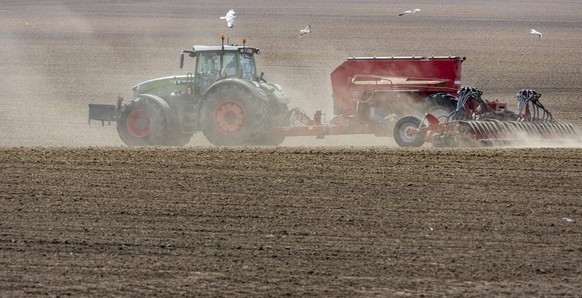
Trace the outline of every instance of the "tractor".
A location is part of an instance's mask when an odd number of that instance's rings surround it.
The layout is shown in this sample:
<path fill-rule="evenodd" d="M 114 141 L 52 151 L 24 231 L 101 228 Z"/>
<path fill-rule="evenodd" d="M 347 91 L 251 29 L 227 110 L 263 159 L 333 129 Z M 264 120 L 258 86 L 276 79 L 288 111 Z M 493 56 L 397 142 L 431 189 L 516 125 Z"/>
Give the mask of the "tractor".
<path fill-rule="evenodd" d="M 552 115 L 539 103 L 538 96 L 519 101 L 529 103 L 535 113 L 530 118 L 518 119 L 520 115 L 507 110 L 507 104 L 483 99 L 478 89 L 461 87 L 461 66 L 466 57 L 452 56 L 429 56 L 349 57 L 330 73 L 334 116 L 329 123 L 325 121 L 325 114 L 318 110 L 311 117 L 300 108 L 288 109 L 289 100 L 280 86 L 266 81 L 263 73 L 257 74 L 255 57 L 260 52 L 258 48 L 246 46 L 245 38 L 242 46 L 225 44 L 222 34 L 222 44 L 217 46 L 194 45 L 192 49 L 181 51 L 179 67 L 183 70 L 186 57 L 195 58 L 194 70 L 184 75 L 158 78 L 140 83 L 133 87 L 133 99 L 126 104 L 120 97 L 115 105 L 89 104 L 89 120 L 117 121 L 117 131 L 122 141 L 129 146 L 185 146 L 194 134 L 201 131 L 210 143 L 217 146 L 278 146 L 289 136 L 311 136 L 322 138 L 327 135 L 372 134 L 379 136 L 393 136 L 397 144 L 403 147 L 418 147 L 427 142 L 439 147 L 472 144 L 506 143 L 518 135 L 531 135 L 544 138 L 578 138 L 570 124 L 558 124 L 552 117 L 538 118 L 537 114 Z"/>
<path fill-rule="evenodd" d="M 245 38 L 242 46 L 224 44 L 224 35 L 222 35 L 222 46 L 204 46 L 194 45 L 192 50 L 183 50 L 180 56 L 180 69 L 184 68 L 185 56 L 195 58 L 195 70 L 184 75 L 158 78 L 140 83 L 133 87 L 133 99 L 126 104 L 120 99 L 116 105 L 89 105 L 89 119 L 117 121 L 117 131 L 122 141 L 129 146 L 182 146 L 188 143 L 195 132 L 201 131 L 211 144 L 218 146 L 261 145 L 279 145 L 285 137 L 272 134 L 272 128 L 286 126 L 289 119 L 288 100 L 283 90 L 279 85 L 267 82 L 262 73 L 258 76 L 254 57 L 260 53 L 259 48 L 247 47 Z"/>

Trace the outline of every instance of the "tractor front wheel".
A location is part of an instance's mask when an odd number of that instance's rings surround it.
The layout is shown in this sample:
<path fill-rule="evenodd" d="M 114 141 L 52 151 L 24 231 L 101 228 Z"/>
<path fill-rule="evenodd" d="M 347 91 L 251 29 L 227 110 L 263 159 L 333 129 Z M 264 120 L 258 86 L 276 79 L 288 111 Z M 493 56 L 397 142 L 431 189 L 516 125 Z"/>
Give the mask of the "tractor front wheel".
<path fill-rule="evenodd" d="M 418 147 L 422 146 L 425 142 L 426 132 L 419 132 L 418 130 L 422 125 L 422 119 L 416 116 L 404 116 L 397 121 L 394 127 L 394 138 L 397 144 L 401 147 Z"/>
<path fill-rule="evenodd" d="M 232 84 L 228 84 L 219 87 L 207 95 L 202 110 L 202 122 L 204 126 L 203 133 L 211 144 L 218 146 L 260 145 L 261 142 L 270 131 L 267 128 L 268 119 L 267 116 L 267 103 L 263 100 L 259 98 L 255 98 L 246 90 L 240 86 Z"/>

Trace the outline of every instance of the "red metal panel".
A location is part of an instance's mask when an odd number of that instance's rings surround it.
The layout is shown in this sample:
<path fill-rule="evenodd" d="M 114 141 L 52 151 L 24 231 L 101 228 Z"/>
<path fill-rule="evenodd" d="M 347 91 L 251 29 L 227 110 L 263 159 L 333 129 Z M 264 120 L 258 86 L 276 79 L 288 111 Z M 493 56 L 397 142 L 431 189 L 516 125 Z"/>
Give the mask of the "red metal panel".
<path fill-rule="evenodd" d="M 465 58 L 461 57 L 372 57 L 365 58 L 354 57 L 347 60 L 339 66 L 331 73 L 331 77 L 334 105 L 344 111 L 355 111 L 356 100 L 360 98 L 363 93 L 370 92 L 375 90 L 401 92 L 429 94 L 437 92 L 455 93 L 460 86 L 461 76 L 461 65 Z"/>

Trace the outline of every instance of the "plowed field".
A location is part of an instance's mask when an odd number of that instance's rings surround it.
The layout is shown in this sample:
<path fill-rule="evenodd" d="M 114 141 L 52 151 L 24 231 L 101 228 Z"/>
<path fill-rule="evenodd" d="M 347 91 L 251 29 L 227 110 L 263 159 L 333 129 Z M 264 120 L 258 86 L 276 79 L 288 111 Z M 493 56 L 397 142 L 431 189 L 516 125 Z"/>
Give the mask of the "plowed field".
<path fill-rule="evenodd" d="M 582 152 L 575 149 L 402 150 L 396 149 L 251 149 L 31 149 L 1 149 L 0 186 L 1 209 L 0 288 L 6 296 L 35 294 L 66 295 L 180 295 L 295 295 L 304 294 L 349 296 L 462 295 L 578 295 L 582 290 L 582 201 Z"/>
<path fill-rule="evenodd" d="M 0 296 L 300 296 L 576 296 L 582 294 L 582 150 L 578 148 L 399 149 L 390 139 L 367 136 L 312 138 L 289 138 L 278 148 L 214 148 L 199 134 L 184 148 L 124 148 L 113 126 L 87 125 L 87 103 L 111 103 L 118 95 L 131 98 L 131 86 L 147 79 L 182 73 L 176 67 L 179 52 L 196 44 L 216 45 L 221 32 L 232 38 L 249 37 L 249 43 L 262 49 L 257 64 L 268 80 L 282 84 L 293 106 L 332 115 L 330 72 L 348 56 L 455 55 L 468 57 L 463 64 L 463 84 L 480 87 L 488 98 L 498 98 L 515 110 L 515 91 L 532 87 L 543 94 L 541 100 L 559 120 L 581 125 L 580 82 L 582 78 L 582 5 L 574 1 L 463 1 L 403 3 L 399 1 L 245 1 L 170 1 L 2 1 L 0 14 Z M 238 13 L 237 25 L 230 32 L 219 17 L 233 7 Z M 398 18 L 399 12 L 419 6 L 423 12 Z M 307 24 L 312 24 L 313 34 L 299 39 L 298 33 Z M 532 27 L 544 33 L 542 41 L 528 33 Z"/>

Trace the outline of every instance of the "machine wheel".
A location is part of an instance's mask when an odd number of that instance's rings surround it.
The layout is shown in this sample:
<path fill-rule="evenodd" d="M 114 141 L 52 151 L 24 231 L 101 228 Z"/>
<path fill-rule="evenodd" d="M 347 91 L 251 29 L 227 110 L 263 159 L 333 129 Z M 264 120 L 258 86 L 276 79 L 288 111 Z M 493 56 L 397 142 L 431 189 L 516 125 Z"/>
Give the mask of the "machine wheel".
<path fill-rule="evenodd" d="M 431 114 L 436 117 L 442 122 L 452 112 L 456 110 L 457 104 L 457 99 L 453 96 L 449 94 L 445 93 L 434 93 L 427 97 L 422 101 L 421 108 L 421 113 L 423 114 L 427 113 Z"/>
<path fill-rule="evenodd" d="M 259 145 L 266 146 L 279 146 L 285 140 L 285 136 L 272 135 L 268 135 L 266 136 L 258 142 Z"/>
<path fill-rule="evenodd" d="M 267 110 L 267 103 L 261 99 L 255 98 L 246 90 L 242 87 L 231 84 L 219 87 L 206 97 L 202 111 L 203 133 L 212 145 L 221 146 L 260 145 L 261 141 L 270 132 L 267 128 L 268 119 Z"/>
<path fill-rule="evenodd" d="M 172 146 L 180 146 L 180 147 L 184 146 L 189 143 L 191 138 L 193 135 L 193 133 L 175 133 L 166 143 L 167 145 Z"/>
<path fill-rule="evenodd" d="M 271 111 L 270 116 L 269 127 L 289 127 L 290 123 L 290 113 L 287 104 L 271 103 Z M 269 133 L 260 141 L 260 145 L 269 146 L 277 146 L 281 144 L 285 140 L 285 136 L 280 136 Z"/>
<path fill-rule="evenodd" d="M 121 112 L 117 125 L 117 131 L 122 141 L 129 146 L 158 146 L 167 145 L 166 142 L 169 131 L 166 118 L 163 109 L 159 105 L 152 101 L 145 98 L 138 97 L 126 105 Z"/>
<path fill-rule="evenodd" d="M 419 147 L 423 145 L 425 141 L 426 132 L 416 132 L 415 130 L 421 127 L 422 123 L 422 119 L 416 116 L 404 116 L 397 121 L 394 127 L 394 138 L 397 144 L 401 147 Z"/>
<path fill-rule="evenodd" d="M 290 124 L 290 112 L 288 108 L 287 104 L 281 104 L 278 103 L 274 104 L 269 104 L 272 106 L 271 111 L 270 122 L 272 127 L 288 127 Z"/>

